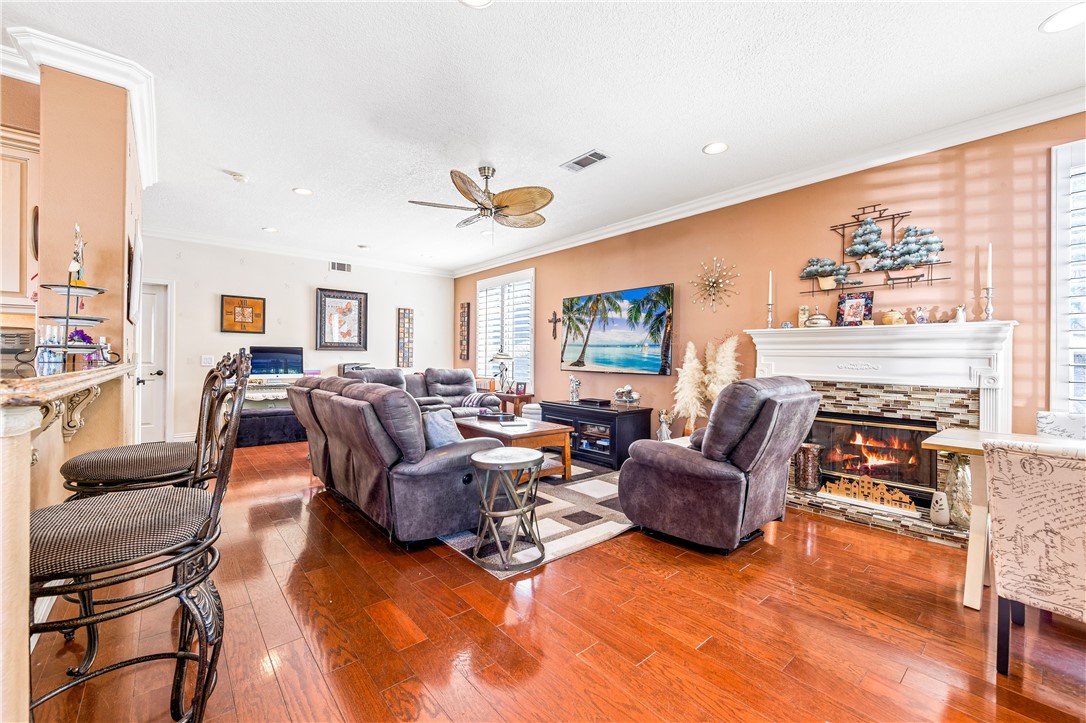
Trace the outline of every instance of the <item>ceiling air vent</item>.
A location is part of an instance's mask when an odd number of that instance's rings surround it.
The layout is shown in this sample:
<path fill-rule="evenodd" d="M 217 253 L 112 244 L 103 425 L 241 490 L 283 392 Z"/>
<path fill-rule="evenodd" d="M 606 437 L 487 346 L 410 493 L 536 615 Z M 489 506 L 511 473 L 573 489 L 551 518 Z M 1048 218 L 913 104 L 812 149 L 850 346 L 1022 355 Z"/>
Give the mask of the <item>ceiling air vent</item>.
<path fill-rule="evenodd" d="M 579 172 L 610 157 L 597 150 L 594 149 L 565 163 L 560 166 L 572 172 Z"/>
<path fill-rule="evenodd" d="M 350 272 L 352 267 L 350 263 L 332 261 L 330 264 L 330 271 Z"/>

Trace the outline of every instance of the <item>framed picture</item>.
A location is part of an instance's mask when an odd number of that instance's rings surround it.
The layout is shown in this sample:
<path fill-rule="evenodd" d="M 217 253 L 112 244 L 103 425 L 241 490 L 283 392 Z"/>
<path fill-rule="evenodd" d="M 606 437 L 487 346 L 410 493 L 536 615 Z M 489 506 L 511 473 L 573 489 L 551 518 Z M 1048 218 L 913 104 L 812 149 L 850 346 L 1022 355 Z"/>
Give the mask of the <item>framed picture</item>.
<path fill-rule="evenodd" d="M 515 382 L 515 394 L 522 395 L 527 393 L 527 382 Z"/>
<path fill-rule="evenodd" d="M 221 332 L 249 333 L 264 334 L 266 329 L 265 298 L 228 295 L 221 295 Z"/>
<path fill-rule="evenodd" d="M 316 349 L 345 349 L 366 351 L 367 347 L 367 326 L 368 294 L 364 292 L 344 291 L 318 288 L 316 301 L 317 319 L 317 328 Z"/>
<path fill-rule="evenodd" d="M 143 246 L 140 228 L 137 223 L 136 234 L 129 247 L 128 284 L 128 298 L 127 319 L 134 324 L 138 324 L 140 317 L 140 308 L 142 296 L 142 279 L 143 273 L 142 266 Z"/>
<path fill-rule="evenodd" d="M 459 359 L 466 360 L 470 359 L 469 341 L 470 335 L 470 302 L 461 302 L 459 312 Z"/>
<path fill-rule="evenodd" d="M 872 315 L 873 291 L 866 291 L 840 294 L 837 309 L 836 326 L 860 326 L 866 320 L 870 320 Z"/>
<path fill-rule="evenodd" d="M 398 316 L 397 329 L 397 366 L 402 368 L 411 367 L 413 363 L 414 319 L 413 309 L 400 307 L 397 311 Z"/>

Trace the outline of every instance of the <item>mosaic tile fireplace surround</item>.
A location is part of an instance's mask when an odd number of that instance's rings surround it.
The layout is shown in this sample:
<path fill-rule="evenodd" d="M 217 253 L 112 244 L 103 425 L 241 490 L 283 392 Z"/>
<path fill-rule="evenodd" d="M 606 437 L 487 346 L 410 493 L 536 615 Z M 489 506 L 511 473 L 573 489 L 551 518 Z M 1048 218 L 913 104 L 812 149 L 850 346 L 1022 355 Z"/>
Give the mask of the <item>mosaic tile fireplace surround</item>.
<path fill-rule="evenodd" d="M 790 375 L 806 379 L 823 397 L 818 417 L 835 423 L 865 425 L 847 433 L 847 445 L 830 444 L 822 453 L 823 480 L 835 482 L 864 474 L 886 482 L 889 490 L 901 489 L 916 503 L 918 517 L 859 506 L 839 497 L 830 498 L 790 486 L 788 505 L 862 524 L 882 527 L 902 534 L 965 547 L 967 530 L 936 527 L 927 517 L 932 491 L 942 488 L 949 461 L 919 450 L 919 441 L 937 429 L 957 427 L 1010 432 L 1011 345 L 1014 322 L 976 322 L 964 324 L 749 330 L 757 349 L 757 376 Z M 827 423 L 820 421 L 814 429 L 820 441 L 842 438 L 840 432 L 826 433 Z M 870 435 L 881 430 L 885 433 L 880 440 L 863 439 Z"/>

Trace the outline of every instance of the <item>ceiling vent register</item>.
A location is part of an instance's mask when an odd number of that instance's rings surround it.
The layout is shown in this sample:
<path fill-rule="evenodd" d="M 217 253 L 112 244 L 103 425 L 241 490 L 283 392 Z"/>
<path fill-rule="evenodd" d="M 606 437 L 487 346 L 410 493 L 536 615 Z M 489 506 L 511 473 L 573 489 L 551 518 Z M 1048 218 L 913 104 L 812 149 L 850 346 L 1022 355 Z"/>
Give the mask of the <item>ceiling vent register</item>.
<path fill-rule="evenodd" d="M 352 268 L 350 263 L 332 261 L 330 264 L 330 271 L 350 272 Z"/>
<path fill-rule="evenodd" d="M 563 164 L 562 167 L 572 172 L 580 172 L 591 166 L 609 158 L 607 155 L 594 149 Z"/>

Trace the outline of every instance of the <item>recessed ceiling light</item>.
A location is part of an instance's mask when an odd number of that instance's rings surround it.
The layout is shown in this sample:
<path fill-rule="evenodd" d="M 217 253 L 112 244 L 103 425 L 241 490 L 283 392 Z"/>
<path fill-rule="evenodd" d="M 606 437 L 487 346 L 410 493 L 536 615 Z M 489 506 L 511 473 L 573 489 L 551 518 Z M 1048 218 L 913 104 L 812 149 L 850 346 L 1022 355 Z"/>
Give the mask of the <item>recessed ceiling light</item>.
<path fill-rule="evenodd" d="M 292 189 L 294 193 L 304 196 L 309 196 L 313 195 L 313 191 L 311 189 L 299 187 L 296 187 Z"/>
<path fill-rule="evenodd" d="M 1039 30 L 1048 33 L 1057 33 L 1071 28 L 1086 21 L 1086 2 L 1080 2 L 1061 10 L 1049 17 L 1040 24 Z"/>
<path fill-rule="evenodd" d="M 362 244 L 357 245 L 357 246 L 360 250 L 365 251 L 369 251 L 370 247 L 368 245 Z"/>
<path fill-rule="evenodd" d="M 702 152 L 706 154 L 713 155 L 722 153 L 728 149 L 727 143 L 719 142 L 714 142 L 706 145 L 702 148 Z"/>
<path fill-rule="evenodd" d="M 483 9 L 490 6 L 494 0 L 458 0 L 465 6 L 475 9 Z"/>
<path fill-rule="evenodd" d="M 262 231 L 269 233 L 275 233 L 279 230 L 275 227 L 262 227 Z"/>
<path fill-rule="evenodd" d="M 243 174 L 239 172 L 224 169 L 223 172 L 232 178 L 236 183 L 243 184 L 248 182 L 248 177 Z"/>

